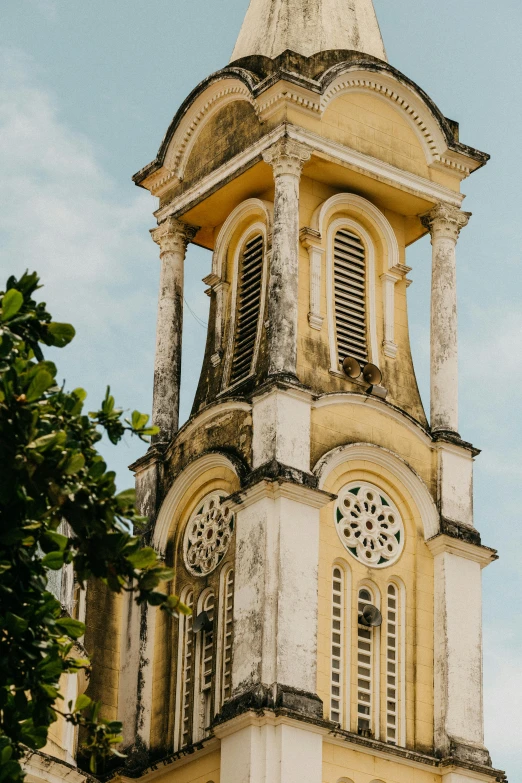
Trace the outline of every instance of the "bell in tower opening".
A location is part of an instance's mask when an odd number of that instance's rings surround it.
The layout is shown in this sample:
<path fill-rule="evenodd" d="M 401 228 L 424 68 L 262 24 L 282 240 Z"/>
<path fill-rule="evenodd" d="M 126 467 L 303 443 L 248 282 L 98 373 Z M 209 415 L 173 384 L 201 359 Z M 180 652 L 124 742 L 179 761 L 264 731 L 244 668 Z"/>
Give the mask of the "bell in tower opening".
<path fill-rule="evenodd" d="M 198 85 L 172 120 L 156 158 L 133 177 L 158 200 L 152 237 L 158 246 L 161 268 L 154 381 L 154 422 L 161 429 L 149 451 L 133 465 L 141 511 L 149 520 L 148 540 L 176 572 L 172 589 L 192 611 L 177 620 L 129 602 L 120 612 L 122 663 L 112 683 L 125 730 L 128 769 L 145 781 L 216 783 L 455 783 L 503 780 L 483 742 L 481 572 L 497 555 L 483 544 L 473 521 L 472 472 L 477 450 L 460 434 L 458 412 L 457 243 L 471 216 L 462 207 L 461 182 L 488 162 L 488 155 L 460 141 L 458 123 L 446 117 L 418 86 L 388 63 L 372 0 L 251 0 L 230 64 Z M 191 416 L 179 427 L 184 269 L 190 242 L 212 251 L 211 269 L 204 280 L 211 301 L 205 352 Z M 410 350 L 406 293 L 410 282 L 406 248 L 429 233 L 432 247 L 430 411 L 423 410 Z"/>

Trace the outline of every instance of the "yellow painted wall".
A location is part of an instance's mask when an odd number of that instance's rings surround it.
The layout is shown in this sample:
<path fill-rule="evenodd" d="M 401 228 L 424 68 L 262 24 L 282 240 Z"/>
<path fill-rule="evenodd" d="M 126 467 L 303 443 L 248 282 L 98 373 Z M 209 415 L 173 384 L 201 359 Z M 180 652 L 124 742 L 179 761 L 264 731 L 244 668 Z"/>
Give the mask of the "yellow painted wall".
<path fill-rule="evenodd" d="M 337 783 L 341 780 L 353 781 L 351 783 L 380 783 L 384 781 L 388 783 L 440 783 L 442 777 L 434 771 L 423 770 L 401 763 L 380 758 L 375 755 L 358 751 L 325 741 L 323 748 L 323 783 Z"/>

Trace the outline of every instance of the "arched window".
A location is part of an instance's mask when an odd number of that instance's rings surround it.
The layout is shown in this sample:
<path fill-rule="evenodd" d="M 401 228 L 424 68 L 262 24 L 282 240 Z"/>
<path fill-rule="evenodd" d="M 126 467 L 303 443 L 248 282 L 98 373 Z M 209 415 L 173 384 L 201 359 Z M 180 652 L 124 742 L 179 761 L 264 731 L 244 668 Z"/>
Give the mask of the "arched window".
<path fill-rule="evenodd" d="M 331 630 L 331 686 L 330 719 L 336 723 L 343 724 L 344 710 L 344 693 L 345 623 L 345 595 L 344 574 L 340 566 L 335 566 L 332 573 L 332 607 Z"/>
<path fill-rule="evenodd" d="M 178 722 L 176 728 L 176 750 L 189 743 L 191 735 L 192 675 L 194 645 L 193 622 L 192 615 L 184 616 L 180 614 L 179 623 L 178 652 L 178 691 L 177 708 Z M 181 596 L 183 601 L 192 611 L 194 604 L 194 592 L 190 590 Z"/>
<path fill-rule="evenodd" d="M 261 319 L 263 298 L 263 284 L 265 245 L 263 233 L 257 233 L 246 241 L 240 255 L 237 273 L 237 285 L 235 303 L 235 311 L 233 315 L 234 328 L 232 358 L 229 381 L 229 385 L 233 385 L 247 378 L 254 370 Z"/>
<path fill-rule="evenodd" d="M 340 365 L 347 355 L 355 357 L 363 364 L 368 361 L 366 296 L 366 257 L 365 248 L 360 238 L 352 231 L 347 228 L 340 228 L 334 235 L 333 283 L 334 287 L 334 314 L 337 357 Z"/>
<path fill-rule="evenodd" d="M 233 631 L 233 609 L 234 587 L 234 573 L 231 568 L 225 575 L 222 587 L 222 616 L 220 621 L 221 625 L 222 642 L 221 659 L 221 688 L 220 701 L 221 705 L 231 697 L 232 689 L 232 653 Z"/>
<path fill-rule="evenodd" d="M 357 732 L 363 736 L 372 736 L 375 723 L 377 695 L 377 689 L 375 679 L 375 660 L 376 656 L 375 643 L 375 629 L 364 625 L 359 621 L 358 625 L 357 646 L 357 654 L 358 658 L 357 667 L 358 676 L 357 681 Z M 374 597 L 369 588 L 363 587 L 359 590 L 358 599 L 358 612 L 359 618 L 367 605 L 374 604 Z"/>

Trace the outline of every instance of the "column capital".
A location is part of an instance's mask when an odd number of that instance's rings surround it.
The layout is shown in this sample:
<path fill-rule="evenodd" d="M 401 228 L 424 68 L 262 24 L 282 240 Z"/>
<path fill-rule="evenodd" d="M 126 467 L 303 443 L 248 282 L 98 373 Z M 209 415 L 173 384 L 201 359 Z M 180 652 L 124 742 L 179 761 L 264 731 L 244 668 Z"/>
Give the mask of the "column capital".
<path fill-rule="evenodd" d="M 274 177 L 278 177 L 287 174 L 293 175 L 299 177 L 304 165 L 311 157 L 312 151 L 308 146 L 287 137 L 283 137 L 276 142 L 269 148 L 263 152 L 263 160 L 273 167 Z"/>
<path fill-rule="evenodd" d="M 440 202 L 429 212 L 421 216 L 422 225 L 430 231 L 432 239 L 445 237 L 457 241 L 461 230 L 467 225 L 471 216 L 471 213 L 464 212 L 456 207 Z"/>
<path fill-rule="evenodd" d="M 173 216 L 169 216 L 155 229 L 150 232 L 153 239 L 160 247 L 161 254 L 165 253 L 180 252 L 184 254 L 189 243 L 193 240 L 199 229 L 200 228 L 184 223 Z"/>

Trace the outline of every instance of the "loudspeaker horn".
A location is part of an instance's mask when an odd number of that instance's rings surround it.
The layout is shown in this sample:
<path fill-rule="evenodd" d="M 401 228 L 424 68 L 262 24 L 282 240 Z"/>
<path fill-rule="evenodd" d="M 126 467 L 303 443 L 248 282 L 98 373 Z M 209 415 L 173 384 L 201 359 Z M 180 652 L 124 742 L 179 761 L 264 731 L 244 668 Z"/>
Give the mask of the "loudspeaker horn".
<path fill-rule="evenodd" d="M 378 627 L 382 625 L 383 619 L 381 613 L 378 608 L 373 605 L 369 604 L 364 607 L 364 608 L 359 618 L 359 623 L 366 626 L 371 627 Z"/>
<path fill-rule="evenodd" d="M 342 366 L 343 370 L 346 375 L 352 379 L 358 378 L 361 374 L 361 367 L 359 361 L 355 358 L 351 356 L 347 356 L 343 361 Z"/>
<path fill-rule="evenodd" d="M 363 378 L 366 382 L 372 386 L 379 386 L 381 382 L 382 378 L 382 374 L 378 367 L 373 364 L 369 363 L 364 366 L 363 371 Z"/>
<path fill-rule="evenodd" d="M 202 631 L 207 632 L 213 630 L 213 623 L 210 619 L 207 612 L 203 611 L 196 617 L 193 623 L 193 629 L 194 635 Z"/>

